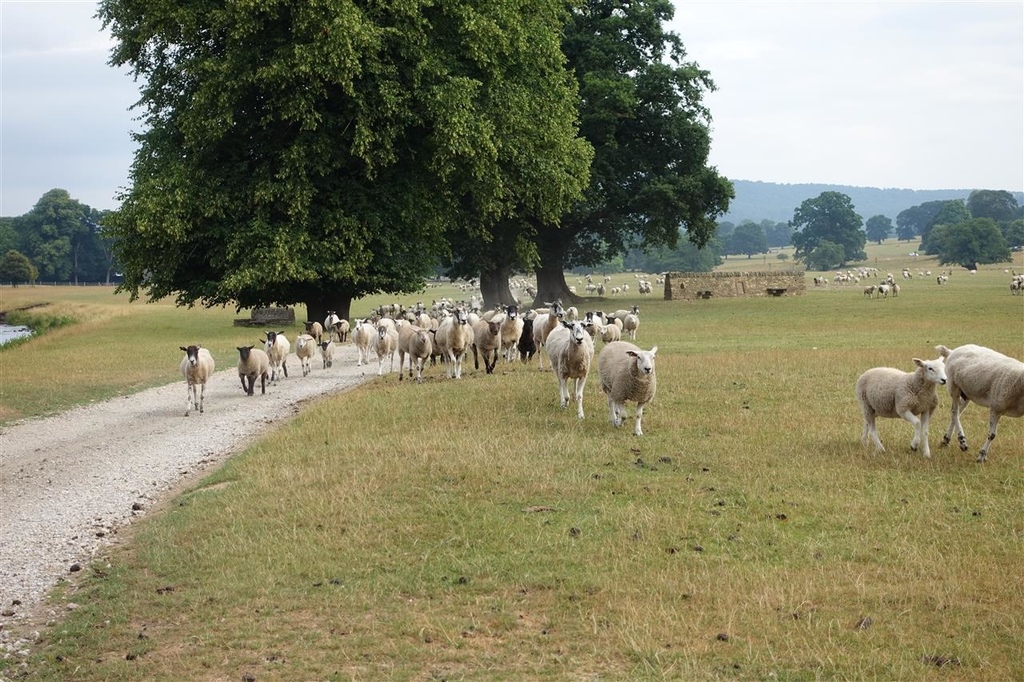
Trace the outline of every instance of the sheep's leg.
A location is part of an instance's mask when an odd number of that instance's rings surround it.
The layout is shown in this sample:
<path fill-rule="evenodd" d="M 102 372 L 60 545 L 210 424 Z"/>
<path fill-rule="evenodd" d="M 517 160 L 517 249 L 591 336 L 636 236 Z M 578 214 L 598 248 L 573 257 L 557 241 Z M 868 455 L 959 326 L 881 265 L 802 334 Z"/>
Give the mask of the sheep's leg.
<path fill-rule="evenodd" d="M 875 421 L 875 415 L 872 413 L 864 413 L 865 422 L 862 440 L 865 444 L 869 441 L 873 442 L 878 451 L 884 452 L 885 449 L 880 440 Z"/>
<path fill-rule="evenodd" d="M 634 436 L 642 436 L 643 434 L 641 425 L 644 408 L 644 404 L 638 404 L 636 411 L 635 418 Z"/>
<path fill-rule="evenodd" d="M 188 381 L 187 386 L 187 399 L 186 408 L 184 416 L 189 416 L 189 415 L 194 403 L 194 387 L 192 383 Z"/>
<path fill-rule="evenodd" d="M 563 409 L 567 407 L 569 400 L 569 392 L 567 382 L 567 377 L 559 376 L 560 407 Z"/>
<path fill-rule="evenodd" d="M 959 389 L 954 385 L 950 386 L 951 404 L 951 417 L 949 426 L 942 440 L 942 446 L 949 445 L 954 430 L 956 431 L 960 450 L 965 452 L 968 448 L 966 439 L 960 419 L 960 415 L 966 407 L 968 402 Z"/>
<path fill-rule="evenodd" d="M 583 403 L 584 389 L 586 378 L 576 378 L 575 397 L 577 404 L 577 413 L 578 419 L 583 420 L 584 418 L 584 410 Z"/>
<path fill-rule="evenodd" d="M 199 394 L 199 412 L 202 414 L 204 411 L 205 384 L 205 383 L 200 384 L 199 389 L 200 393 Z"/>
<path fill-rule="evenodd" d="M 914 435 L 910 444 L 911 450 L 916 452 L 920 444 L 921 436 L 921 430 L 922 422 L 911 410 L 907 410 L 900 414 L 901 417 L 912 425 L 914 430 Z M 925 450 L 927 453 L 927 445 L 925 445 Z"/>
<path fill-rule="evenodd" d="M 989 433 L 986 441 L 979 453 L 977 460 L 977 462 L 981 463 L 986 462 L 988 450 L 996 436 L 998 423 L 1002 415 L 994 409 L 990 409 Z"/>

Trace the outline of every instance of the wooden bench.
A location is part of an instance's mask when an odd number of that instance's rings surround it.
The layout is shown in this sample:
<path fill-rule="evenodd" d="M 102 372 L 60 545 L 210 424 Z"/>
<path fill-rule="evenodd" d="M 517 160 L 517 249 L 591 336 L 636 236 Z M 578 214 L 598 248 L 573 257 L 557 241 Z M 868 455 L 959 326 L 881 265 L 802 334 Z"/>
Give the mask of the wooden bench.
<path fill-rule="evenodd" d="M 769 295 L 773 297 L 778 297 L 782 296 L 786 293 L 787 289 L 786 287 L 768 287 L 766 290 Z"/>

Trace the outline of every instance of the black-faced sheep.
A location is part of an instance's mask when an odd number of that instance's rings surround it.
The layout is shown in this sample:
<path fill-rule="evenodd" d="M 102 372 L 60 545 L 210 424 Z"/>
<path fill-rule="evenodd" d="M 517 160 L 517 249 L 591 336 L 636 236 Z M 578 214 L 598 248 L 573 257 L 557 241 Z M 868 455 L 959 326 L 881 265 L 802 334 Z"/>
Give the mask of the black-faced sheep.
<path fill-rule="evenodd" d="M 325 369 L 332 367 L 335 347 L 333 340 L 329 340 L 327 341 L 322 341 L 319 345 L 324 370 Z"/>
<path fill-rule="evenodd" d="M 967 451 L 968 445 L 959 416 L 971 400 L 990 409 L 988 438 L 978 454 L 977 462 L 985 462 L 990 447 L 996 436 L 998 422 L 1002 416 L 1019 417 L 1024 416 L 1024 363 L 986 347 L 968 344 L 951 350 L 942 345 L 935 347 L 945 359 L 948 390 L 952 399 L 950 424 L 942 440 L 944 446 L 950 442 L 952 433 L 956 430 L 960 450 Z"/>
<path fill-rule="evenodd" d="M 258 377 L 261 381 L 261 393 L 265 394 L 270 371 L 270 358 L 263 349 L 252 346 L 237 347 L 240 357 L 238 365 L 238 372 L 242 385 L 243 390 L 250 396 L 254 395 L 255 382 Z"/>
<path fill-rule="evenodd" d="M 521 362 L 526 363 L 530 362 L 537 349 L 533 333 L 533 328 L 534 320 L 529 318 L 523 318 L 523 329 L 518 342 L 517 347 Z"/>
<path fill-rule="evenodd" d="M 558 379 L 561 408 L 567 407 L 570 396 L 568 385 L 570 378 L 575 382 L 573 394 L 577 403 L 577 415 L 580 420 L 584 418 L 583 398 L 585 385 L 594 353 L 594 343 L 581 322 L 564 322 L 549 334 L 545 346 L 552 369 Z"/>
<path fill-rule="evenodd" d="M 276 383 L 282 375 L 288 377 L 287 363 L 287 359 L 290 352 L 290 343 L 283 332 L 272 332 L 266 332 L 265 349 L 270 359 L 271 365 L 271 382 Z"/>
<path fill-rule="evenodd" d="M 623 341 L 616 341 L 604 346 L 598 356 L 598 369 L 602 392 L 606 393 L 612 424 L 617 428 L 622 425 L 626 415 L 626 401 L 633 401 L 637 403 L 634 431 L 635 436 L 642 436 L 642 418 L 645 405 L 654 398 L 657 386 L 656 381 L 655 360 L 657 345 L 649 351 L 642 350 L 633 344 Z"/>
<path fill-rule="evenodd" d="M 318 344 L 321 342 L 324 329 L 320 322 L 314 321 L 306 321 L 304 322 L 306 333 L 314 338 L 315 342 Z"/>
<path fill-rule="evenodd" d="M 929 458 L 928 427 L 931 416 L 938 405 L 937 384 L 946 384 L 947 378 L 943 358 L 930 361 L 913 358 L 917 368 L 912 374 L 895 368 L 883 367 L 872 368 L 863 373 L 856 382 L 855 392 L 864 420 L 862 443 L 866 444 L 872 439 L 878 451 L 884 451 L 875 423 L 876 417 L 891 418 L 903 418 L 914 427 L 914 435 L 909 447 L 915 452 L 920 445 L 924 457 Z"/>
<path fill-rule="evenodd" d="M 184 416 L 189 416 L 191 410 L 196 406 L 202 415 L 204 409 L 205 386 L 208 380 L 213 374 L 215 369 L 214 360 L 208 350 L 198 345 L 192 345 L 179 348 L 186 353 L 180 364 L 180 370 L 187 384 L 188 400 Z"/>

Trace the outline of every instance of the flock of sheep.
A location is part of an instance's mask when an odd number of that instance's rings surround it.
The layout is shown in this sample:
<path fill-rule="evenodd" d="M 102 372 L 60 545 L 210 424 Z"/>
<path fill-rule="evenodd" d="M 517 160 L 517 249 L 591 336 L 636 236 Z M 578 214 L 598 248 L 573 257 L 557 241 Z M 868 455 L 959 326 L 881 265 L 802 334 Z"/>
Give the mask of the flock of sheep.
<path fill-rule="evenodd" d="M 951 419 L 941 445 L 948 445 L 955 429 L 961 452 L 969 448 L 959 417 L 967 404 L 972 401 L 989 409 L 989 433 L 976 461 L 984 462 L 997 431 L 998 422 L 1002 416 L 1024 417 L 1024 363 L 983 346 L 968 344 L 951 350 L 942 344 L 936 347 L 941 357 L 929 361 L 913 358 L 917 370 L 908 373 L 895 368 L 883 367 L 869 369 L 857 379 L 855 392 L 864 420 L 862 442 L 866 445 L 870 439 L 879 451 L 884 451 L 876 426 L 876 418 L 903 418 L 913 426 L 914 434 L 909 447 L 916 451 L 920 446 L 925 457 L 930 457 L 928 434 L 929 422 L 939 403 L 937 385 L 946 385 L 951 399 Z"/>
<path fill-rule="evenodd" d="M 330 311 L 324 322 L 306 321 L 305 332 L 297 337 L 295 354 L 300 362 L 303 376 L 309 375 L 314 357 L 319 353 L 324 369 L 332 367 L 335 345 L 351 340 L 357 351 L 357 365 L 370 364 L 372 355 L 376 357 L 379 375 L 394 372 L 394 357 L 397 352 L 399 381 L 404 379 L 408 357 L 408 375 L 421 383 L 425 365 L 441 361 L 449 378 L 461 379 L 463 360 L 471 350 L 476 370 L 482 360 L 486 374 L 492 374 L 498 361 L 529 363 L 536 354 L 539 369 L 543 370 L 545 354 L 559 384 L 561 408 L 569 406 L 571 380 L 579 418 L 584 419 L 583 392 L 595 352 L 595 338 L 600 337 L 605 344 L 599 355 L 598 370 L 601 387 L 607 398 L 612 425 L 620 427 L 626 416 L 626 401 L 637 403 L 634 433 L 641 436 L 643 408 L 654 396 L 656 388 L 655 360 L 656 346 L 647 352 L 622 338 L 624 334 L 634 341 L 640 325 L 638 305 L 609 314 L 592 310 L 581 317 L 575 307 L 564 309 L 559 301 L 521 315 L 517 305 L 499 307 L 481 314 L 462 305 L 441 304 L 429 313 L 420 305 L 410 310 L 391 309 L 374 311 L 371 317 L 348 322 Z M 283 332 L 268 331 L 263 346 L 239 346 L 238 374 L 243 390 L 251 397 L 259 380 L 263 395 L 268 385 L 288 376 L 287 362 L 292 346 Z M 186 354 L 179 367 L 189 389 L 185 417 L 195 408 L 202 413 L 206 382 L 214 373 L 214 360 L 206 349 L 195 345 L 181 348 Z"/>

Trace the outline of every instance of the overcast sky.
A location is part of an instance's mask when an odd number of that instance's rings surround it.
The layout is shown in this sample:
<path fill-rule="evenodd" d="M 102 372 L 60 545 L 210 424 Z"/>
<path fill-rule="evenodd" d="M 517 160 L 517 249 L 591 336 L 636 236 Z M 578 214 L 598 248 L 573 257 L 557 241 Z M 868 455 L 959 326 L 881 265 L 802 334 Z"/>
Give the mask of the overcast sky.
<path fill-rule="evenodd" d="M 718 90 L 705 98 L 713 117 L 711 163 L 727 178 L 782 183 L 820 183 L 917 189 L 1024 189 L 1024 3 L 1020 2 L 694 2 L 676 0 L 677 14 L 670 28 L 683 39 L 689 58 L 710 72 Z M 126 185 L 134 148 L 129 133 L 139 127 L 128 107 L 137 99 L 137 87 L 129 76 L 107 66 L 111 43 L 95 19 L 95 2 L 0 0 L 0 216 L 25 214 L 45 192 L 57 186 L 96 209 L 116 208 L 116 191 Z"/>

